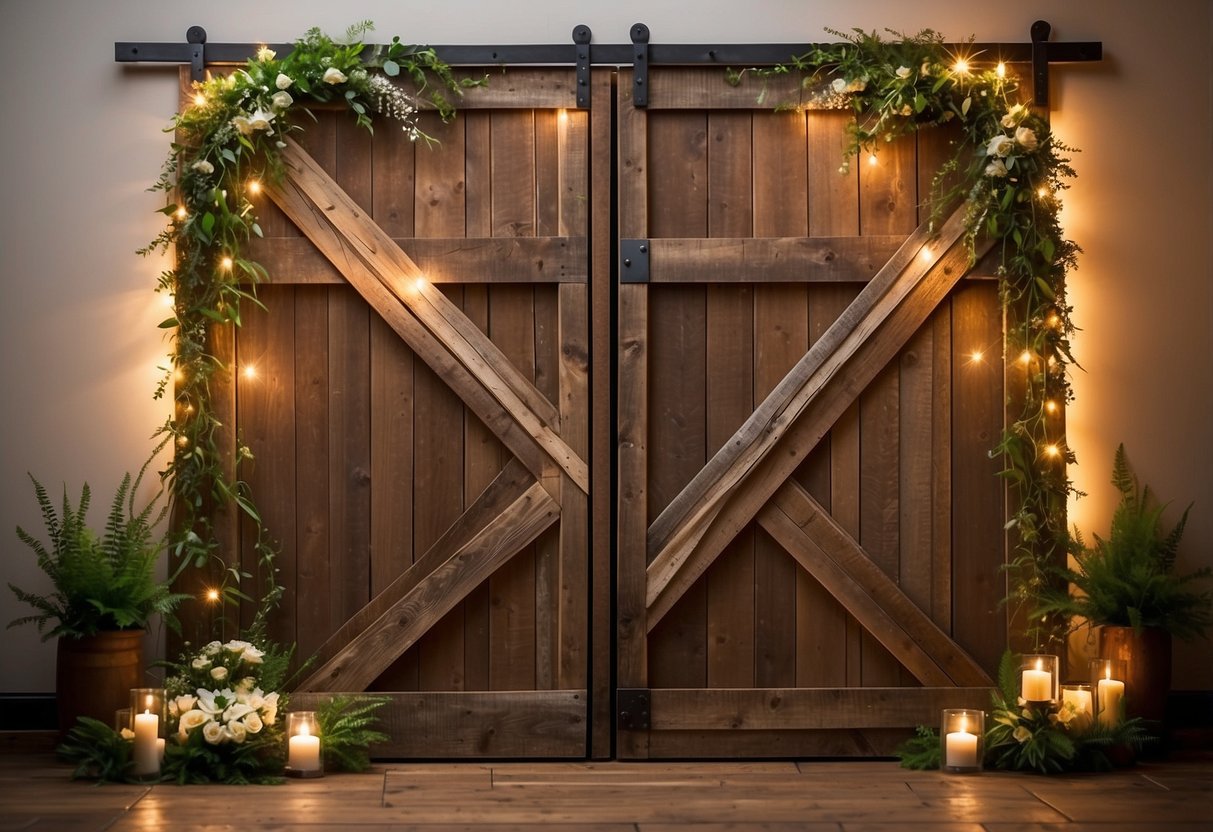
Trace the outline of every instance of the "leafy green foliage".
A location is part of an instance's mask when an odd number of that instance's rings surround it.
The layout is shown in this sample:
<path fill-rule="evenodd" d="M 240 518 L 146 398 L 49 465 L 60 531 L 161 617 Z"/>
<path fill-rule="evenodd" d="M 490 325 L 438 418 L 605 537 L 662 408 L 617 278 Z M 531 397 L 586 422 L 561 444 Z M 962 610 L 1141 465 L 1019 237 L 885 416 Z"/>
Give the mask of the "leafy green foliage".
<path fill-rule="evenodd" d="M 360 40 L 373 26 L 364 20 L 347 29 L 345 41 L 338 42 L 313 27 L 282 58 L 264 48 L 242 68 L 195 85 L 195 104 L 176 116 L 170 128 L 176 136 L 154 189 L 165 192 L 167 226 L 140 254 L 172 250 L 173 264 L 160 275 L 157 290 L 172 297 L 173 314 L 160 324 L 173 341 L 172 361 L 155 393 L 156 399 L 171 394 L 175 409 L 159 432 L 172 440 L 175 453 L 163 476 L 173 499 L 175 521 L 170 551 L 180 564 L 203 570 L 222 601 L 214 626 L 226 627 L 225 613 L 259 594 L 254 628 L 262 627 L 281 597 L 273 544 L 247 484 L 239 475 L 253 454 L 238 438 L 235 465 L 220 449 L 223 421 L 212 405 L 212 384 L 229 384 L 231 371 L 215 341 L 226 328 L 241 326 L 241 311 L 246 303 L 260 305 L 255 288 L 266 276 L 263 266 L 241 255 L 248 241 L 262 233 L 257 220 L 259 185 L 281 177 L 283 137 L 303 128 L 296 121 L 310 104 L 344 103 L 361 127 L 371 130 L 376 115 L 398 122 L 412 139 L 430 140 L 418 126 L 418 109 L 432 106 L 446 120 L 454 115 L 452 101 L 484 80 L 457 78 L 432 50 L 406 46 L 396 37 L 389 45 L 369 48 Z M 255 570 L 229 564 L 220 551 L 213 518 L 217 509 L 233 505 L 254 528 Z M 408 79 L 413 88 L 390 81 L 388 75 Z"/>
<path fill-rule="evenodd" d="M 240 744 L 212 745 L 206 742 L 201 731 L 193 731 L 184 743 L 167 742 L 161 774 L 162 780 L 183 785 L 190 784 L 220 783 L 236 785 L 251 784 L 275 784 L 283 782 L 282 774 L 285 764 L 285 741 L 280 722 L 250 737 Z"/>
<path fill-rule="evenodd" d="M 45 596 L 8 585 L 17 598 L 33 607 L 36 613 L 13 620 L 8 627 L 35 622 L 44 640 L 57 636 L 78 638 L 104 631 L 146 627 L 151 616 L 159 613 L 170 626 L 177 626 L 172 612 L 186 596 L 170 592 L 168 583 L 156 579 L 157 562 L 164 545 L 156 530 L 168 507 L 157 508 L 162 494 L 158 494 L 139 510 L 135 509 L 135 497 L 150 461 L 150 457 L 133 480 L 127 472 L 114 496 L 102 533 L 97 533 L 86 522 L 92 493 L 86 482 L 74 507 L 64 488 L 61 509 L 57 511 L 43 485 L 30 474 L 45 527 L 45 542 L 18 526 L 16 536 L 34 552 L 39 566 L 53 582 L 53 592 Z"/>
<path fill-rule="evenodd" d="M 901 767 L 914 770 L 932 770 L 939 769 L 941 764 L 941 741 L 937 732 L 932 728 L 925 726 L 918 726 L 914 737 L 907 740 L 900 745 L 895 752 L 900 762 Z"/>
<path fill-rule="evenodd" d="M 317 716 L 325 770 L 359 772 L 370 768 L 369 744 L 386 741 L 388 736 L 374 727 L 378 722 L 375 712 L 390 701 L 385 697 L 337 695 L 318 707 Z"/>
<path fill-rule="evenodd" d="M 72 779 L 94 779 L 104 782 L 127 782 L 133 779 L 132 741 L 122 736 L 108 725 L 91 717 L 81 716 L 56 750 L 58 757 L 75 766 L 72 775 Z"/>
<path fill-rule="evenodd" d="M 1132 627 L 1139 631 L 1145 627 L 1159 628 L 1184 639 L 1199 636 L 1213 623 L 1213 591 L 1192 586 L 1213 573 L 1208 567 L 1185 574 L 1175 572 L 1176 556 L 1191 506 L 1185 509 L 1175 526 L 1165 528 L 1162 517 L 1166 505 L 1156 503 L 1148 486 L 1140 488 L 1129 467 L 1122 443 L 1115 452 L 1111 479 L 1121 498 L 1112 518 L 1107 539 L 1094 535 L 1094 546 L 1085 545 L 1082 534 L 1075 530 L 1071 550 L 1077 568 L 1053 567 L 1058 580 L 1044 585 L 1035 615 L 1057 615 L 1083 626 L 1110 625 Z"/>

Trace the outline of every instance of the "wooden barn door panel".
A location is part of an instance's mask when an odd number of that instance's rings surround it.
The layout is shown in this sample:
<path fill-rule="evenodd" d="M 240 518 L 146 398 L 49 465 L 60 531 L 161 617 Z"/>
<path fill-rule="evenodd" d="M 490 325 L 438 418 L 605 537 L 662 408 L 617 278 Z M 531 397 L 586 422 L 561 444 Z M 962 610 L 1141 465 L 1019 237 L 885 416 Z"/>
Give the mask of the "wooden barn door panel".
<path fill-rule="evenodd" d="M 715 90 L 697 69 L 652 71 L 647 109 L 632 107 L 630 74 L 621 72 L 618 110 L 620 271 L 618 306 L 618 738 L 621 757 L 887 754 L 914 724 L 931 722 L 946 704 L 983 706 L 1003 633 L 1001 488 L 985 452 L 996 440 L 1003 396 L 1001 367 L 967 360 L 973 348 L 998 349 L 1001 319 L 991 281 L 961 279 L 969 267 L 959 213 L 936 236 L 927 233 L 919 203 L 944 153 L 945 137 L 909 137 L 882 147 L 874 165 L 859 159 L 845 176 L 838 171 L 847 116 L 839 113 L 774 113 L 722 84 Z"/>
<path fill-rule="evenodd" d="M 604 602 L 590 602 L 590 449 L 610 435 L 605 400 L 591 434 L 590 365 L 604 344 L 590 346 L 590 305 L 606 302 L 606 291 L 590 290 L 590 258 L 606 263 L 608 239 L 590 249 L 591 158 L 609 164 L 610 75 L 599 73 L 592 84 L 600 113 L 573 109 L 573 71 L 515 69 L 510 84 L 470 91 L 451 125 L 427 114 L 423 127 L 439 144 L 412 143 L 386 122 L 369 136 L 342 113 L 326 111 L 283 151 L 288 173 L 259 206 L 265 235 L 249 253 L 269 270 L 270 284 L 257 287 L 266 309 L 248 310 L 234 346 L 237 365 L 253 369 L 234 380 L 235 425 L 254 455 L 248 478 L 274 541 L 286 600 L 271 624 L 273 634 L 315 658 L 293 700 L 300 705 L 335 692 L 380 691 L 393 699 L 385 713 L 392 739 L 374 752 L 386 756 L 603 756 L 609 753 L 609 723 L 590 731 L 589 700 L 596 684 L 604 718 L 611 680 L 604 658 L 591 681 L 592 654 L 610 657 L 605 626 L 590 645 L 589 615 L 601 616 Z M 244 530 L 239 557 L 247 569 L 255 555 L 250 530 Z M 601 138 L 597 152 L 590 146 L 591 129 Z M 595 472 L 605 488 L 610 468 Z"/>

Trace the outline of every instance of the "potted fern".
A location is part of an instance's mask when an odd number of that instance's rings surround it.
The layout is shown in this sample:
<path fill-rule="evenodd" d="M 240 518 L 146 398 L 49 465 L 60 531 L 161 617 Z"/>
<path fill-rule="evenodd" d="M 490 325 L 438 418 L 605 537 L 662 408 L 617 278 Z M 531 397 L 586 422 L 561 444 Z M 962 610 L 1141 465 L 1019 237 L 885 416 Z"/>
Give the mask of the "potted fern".
<path fill-rule="evenodd" d="M 1191 506 L 1187 507 L 1174 526 L 1165 527 L 1162 516 L 1166 505 L 1156 503 L 1148 486 L 1140 488 L 1130 470 L 1122 443 L 1115 452 L 1111 481 L 1121 496 L 1112 518 L 1107 539 L 1092 534 L 1093 544 L 1087 545 L 1081 533 L 1075 530 L 1070 548 L 1074 566 L 1056 569 L 1057 582 L 1043 591 L 1036 614 L 1058 614 L 1070 620 L 1073 625 L 1099 627 L 1099 657 L 1128 660 L 1128 710 L 1133 715 L 1155 720 L 1163 719 L 1170 685 L 1172 638 L 1190 639 L 1202 635 L 1213 622 L 1213 591 L 1197 585 L 1213 573 L 1208 567 L 1181 575 L 1176 569 L 1176 556 Z"/>
<path fill-rule="evenodd" d="M 57 636 L 56 688 L 60 732 L 66 732 L 81 714 L 110 723 L 116 710 L 126 706 L 130 689 L 143 685 L 143 638 L 150 619 L 157 613 L 172 627 L 177 623 L 171 614 L 185 595 L 171 593 L 168 582 L 156 579 L 156 566 L 164 544 L 157 528 L 166 515 L 167 506 L 158 508 L 162 492 L 136 511 L 135 498 L 151 458 L 133 479 L 127 472 L 114 496 L 103 531 L 97 532 L 86 523 L 92 495 L 86 482 L 74 507 L 65 488 L 61 508 L 57 510 L 43 485 L 30 474 L 45 527 L 45 541 L 18 527 L 16 536 L 33 551 L 42 570 L 49 577 L 53 590 L 45 595 L 8 585 L 18 599 L 34 608 L 34 613 L 11 621 L 9 628 L 33 622 L 43 634 L 43 641 Z"/>

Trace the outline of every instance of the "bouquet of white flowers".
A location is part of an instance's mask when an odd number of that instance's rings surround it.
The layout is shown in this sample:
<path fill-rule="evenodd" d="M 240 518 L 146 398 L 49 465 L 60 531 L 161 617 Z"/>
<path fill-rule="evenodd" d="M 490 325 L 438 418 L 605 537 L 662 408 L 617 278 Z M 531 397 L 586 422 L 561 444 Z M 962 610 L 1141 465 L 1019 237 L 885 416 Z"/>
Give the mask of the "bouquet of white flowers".
<path fill-rule="evenodd" d="M 285 696 L 278 691 L 291 656 L 274 646 L 233 639 L 225 643 L 214 640 L 171 665 L 172 672 L 165 681 L 167 697 L 167 739 L 163 775 L 179 782 L 263 782 L 281 776 L 283 766 L 283 740 L 279 710 L 285 707 Z"/>

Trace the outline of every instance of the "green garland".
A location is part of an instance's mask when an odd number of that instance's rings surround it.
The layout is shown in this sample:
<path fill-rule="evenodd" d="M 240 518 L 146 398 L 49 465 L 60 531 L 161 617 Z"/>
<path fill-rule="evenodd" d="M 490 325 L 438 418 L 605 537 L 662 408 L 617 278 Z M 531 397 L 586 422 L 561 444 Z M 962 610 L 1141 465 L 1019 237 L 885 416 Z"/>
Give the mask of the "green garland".
<path fill-rule="evenodd" d="M 960 127 L 954 155 L 934 177 L 931 196 L 933 228 L 960 198 L 968 199 L 966 241 L 972 253 L 979 234 L 992 240 L 999 258 L 1000 297 L 1006 314 L 1005 351 L 1026 379 L 1019 412 L 990 453 L 1004 460 L 1002 475 L 1011 485 L 1014 506 L 1006 527 L 1014 536 L 1007 601 L 1014 606 L 1028 642 L 1038 649 L 1060 642 L 1067 622 L 1054 618 L 1024 620 L 1067 549 L 1066 503 L 1069 495 L 1078 493 L 1067 477 L 1066 465 L 1076 460 L 1065 439 L 1061 415 L 1072 394 L 1066 368 L 1073 363 L 1069 341 L 1074 329 L 1065 293 L 1065 276 L 1075 265 L 1079 247 L 1064 237 L 1058 218 L 1061 193 L 1075 174 L 1066 155 L 1075 151 L 1057 140 L 1046 118 L 1021 102 L 1017 83 L 1004 66 L 987 56 L 951 53 L 939 34 L 929 29 L 891 42 L 857 29 L 850 34 L 829 30 L 844 41 L 820 46 L 777 67 L 745 70 L 764 78 L 799 73 L 799 101 L 779 103 L 780 108 L 852 109 L 857 117 L 847 135 L 842 172 L 848 171 L 850 157 L 878 153 L 881 145 L 926 127 L 952 123 Z M 744 72 L 732 72 L 729 81 L 738 84 Z"/>
<path fill-rule="evenodd" d="M 233 504 L 253 525 L 262 588 L 253 631 L 259 631 L 284 590 L 276 581 L 275 550 L 247 485 L 239 476 L 241 465 L 253 456 L 238 436 L 235 466 L 220 445 L 221 432 L 230 428 L 213 408 L 211 384 L 226 384 L 232 369 L 216 351 L 217 329 L 240 325 L 242 303 L 258 303 L 254 287 L 267 276 L 264 267 L 241 255 L 250 238 L 261 235 L 254 202 L 262 180 L 281 176 L 282 137 L 301 128 L 295 121 L 312 104 L 344 104 L 369 132 L 375 114 L 398 122 L 411 139 L 431 140 L 417 125 L 420 107 L 432 107 L 447 121 L 455 114 L 449 97 L 481 81 L 459 80 L 433 50 L 404 46 L 398 36 L 387 46 L 366 50 L 360 39 L 373 25 L 367 20 L 351 27 L 341 43 L 311 28 L 283 59 L 264 47 L 242 69 L 195 84 L 193 105 L 176 116 L 168 129 L 177 135 L 154 189 L 167 193 L 167 226 L 140 254 L 173 251 L 173 267 L 160 274 L 157 290 L 172 297 L 173 315 L 159 325 L 172 334 L 171 367 L 154 394 L 158 400 L 171 391 L 174 409 L 158 433 L 172 438 L 176 452 L 163 475 L 173 499 L 174 519 L 170 551 L 173 556 L 206 571 L 224 606 L 254 599 L 240 584 L 253 576 L 228 561 L 217 540 L 213 511 Z M 389 79 L 403 75 L 413 83 L 411 92 Z"/>

